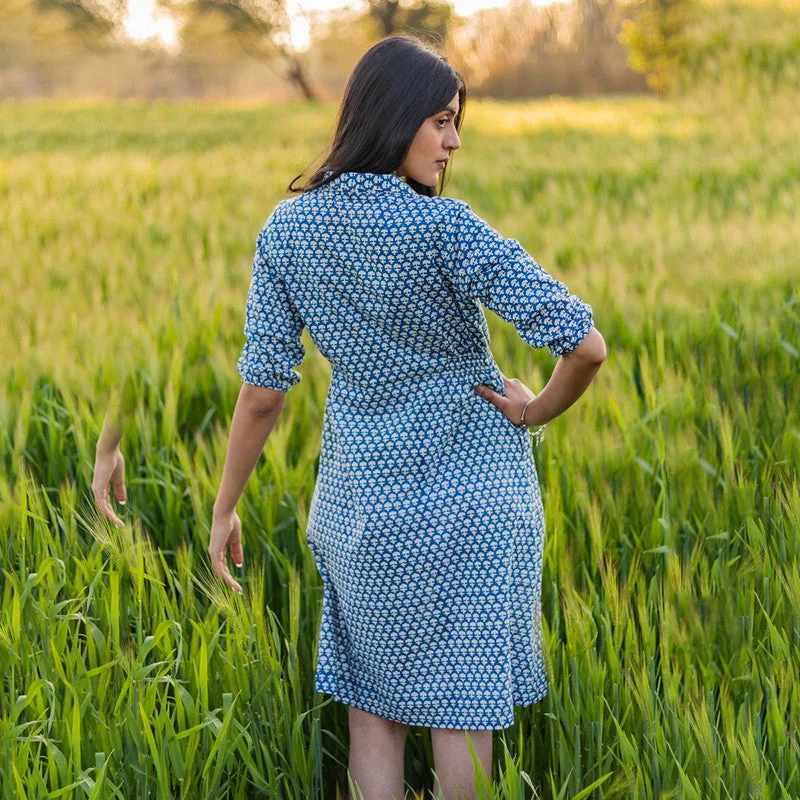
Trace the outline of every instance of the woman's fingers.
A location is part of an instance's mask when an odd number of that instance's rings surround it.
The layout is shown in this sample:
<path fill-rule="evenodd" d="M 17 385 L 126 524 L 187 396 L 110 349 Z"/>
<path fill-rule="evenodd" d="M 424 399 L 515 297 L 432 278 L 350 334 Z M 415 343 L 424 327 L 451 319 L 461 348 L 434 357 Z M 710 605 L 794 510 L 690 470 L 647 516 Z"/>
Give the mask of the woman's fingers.
<path fill-rule="evenodd" d="M 212 567 L 216 574 L 222 579 L 225 584 L 241 594 L 243 593 L 242 588 L 229 572 L 227 561 L 227 546 L 231 544 L 231 552 L 235 563 L 240 567 L 243 562 L 241 539 L 241 522 L 235 512 L 232 515 L 212 519 L 211 535 L 208 550 Z"/>
<path fill-rule="evenodd" d="M 217 575 L 219 575 L 225 584 L 236 591 L 241 595 L 243 592 L 241 585 L 236 581 L 230 573 L 227 565 L 224 551 L 211 556 L 211 560 L 212 566 Z"/>
<path fill-rule="evenodd" d="M 527 401 L 535 397 L 535 394 L 516 378 L 509 379 L 501 373 L 503 381 L 505 395 L 502 395 L 483 383 L 474 387 L 478 394 L 501 410 L 504 415 L 515 425 L 519 425 L 519 419 L 522 408 Z"/>
<path fill-rule="evenodd" d="M 474 390 L 482 397 L 497 407 L 507 415 L 506 410 L 509 405 L 509 400 L 507 396 L 504 396 L 496 392 L 488 386 L 480 383 Z"/>
<path fill-rule="evenodd" d="M 241 542 L 241 531 L 239 526 L 238 530 L 234 528 L 234 532 L 229 539 L 232 560 L 237 567 L 243 567 L 243 550 Z"/>
<path fill-rule="evenodd" d="M 124 527 L 124 521 L 117 516 L 111 507 L 110 502 L 107 497 L 104 501 L 105 513 L 106 517 L 115 525 L 120 528 Z"/>
<path fill-rule="evenodd" d="M 124 482 L 124 457 L 119 452 L 115 465 L 114 470 L 111 476 L 111 480 L 116 498 L 120 504 L 125 505 L 127 500 L 126 490 Z"/>
<path fill-rule="evenodd" d="M 105 495 L 94 492 L 95 503 L 99 511 L 111 522 L 118 527 L 124 527 L 124 523 L 114 512 L 110 504 L 107 492 L 108 492 L 108 488 L 106 485 Z"/>
<path fill-rule="evenodd" d="M 498 405 L 497 398 L 502 399 L 502 396 L 497 393 L 487 385 L 483 384 L 479 384 L 473 388 L 479 395 L 493 404 L 499 407 Z"/>
<path fill-rule="evenodd" d="M 114 474 L 123 460 L 120 452 L 118 461 L 111 455 L 104 454 L 96 456 L 95 469 L 92 484 L 92 490 L 96 506 L 102 515 L 118 527 L 123 527 L 124 523 L 115 513 L 112 508 L 109 497 L 109 488 Z"/>

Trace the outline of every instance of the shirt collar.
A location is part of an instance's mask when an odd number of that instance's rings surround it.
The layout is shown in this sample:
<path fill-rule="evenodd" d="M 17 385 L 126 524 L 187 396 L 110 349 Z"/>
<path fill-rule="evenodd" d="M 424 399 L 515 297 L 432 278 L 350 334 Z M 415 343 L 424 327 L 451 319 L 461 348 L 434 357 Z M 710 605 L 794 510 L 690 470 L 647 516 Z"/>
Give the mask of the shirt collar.
<path fill-rule="evenodd" d="M 397 191 L 414 191 L 406 182 L 394 173 L 381 173 L 345 171 L 327 185 L 355 193 L 364 194 L 379 193 Z M 334 174 L 333 170 L 326 170 L 324 174 L 325 179 Z"/>

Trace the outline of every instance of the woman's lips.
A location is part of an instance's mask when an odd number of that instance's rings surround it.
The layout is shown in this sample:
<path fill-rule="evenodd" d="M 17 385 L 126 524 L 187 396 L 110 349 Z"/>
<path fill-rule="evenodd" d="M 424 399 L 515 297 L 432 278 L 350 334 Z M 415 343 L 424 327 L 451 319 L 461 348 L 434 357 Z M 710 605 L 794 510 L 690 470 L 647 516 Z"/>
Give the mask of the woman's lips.
<path fill-rule="evenodd" d="M 446 161 L 444 160 L 440 160 L 436 162 L 440 169 L 444 169 L 446 165 Z"/>

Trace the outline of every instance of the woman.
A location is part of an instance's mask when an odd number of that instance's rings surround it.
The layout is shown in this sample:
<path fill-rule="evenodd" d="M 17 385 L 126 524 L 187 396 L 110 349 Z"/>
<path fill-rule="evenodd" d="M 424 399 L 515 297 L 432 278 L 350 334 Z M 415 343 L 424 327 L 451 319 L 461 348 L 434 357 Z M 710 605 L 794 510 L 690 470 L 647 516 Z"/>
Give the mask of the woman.
<path fill-rule="evenodd" d="M 403 750 L 409 724 L 431 727 L 438 794 L 467 797 L 475 785 L 466 732 L 487 774 L 491 776 L 492 732 L 513 724 L 513 705 L 528 706 L 547 693 L 541 636 L 541 571 L 544 530 L 542 503 L 527 429 L 545 424 L 574 403 L 590 384 L 605 357 L 605 342 L 593 326 L 592 308 L 543 270 L 515 239 L 505 239 L 461 201 L 439 196 L 447 163 L 457 148 L 467 89 L 447 60 L 411 36 L 392 36 L 366 51 L 348 80 L 330 153 L 307 183 L 279 202 L 259 233 L 246 310 L 246 342 L 237 365 L 243 382 L 232 420 L 224 473 L 214 508 L 209 553 L 215 570 L 231 588 L 242 591 L 225 564 L 228 546 L 235 564 L 242 564 L 241 527 L 235 508 L 291 387 L 300 380 L 303 327 L 331 365 L 316 486 L 311 501 L 306 535 L 325 585 L 315 687 L 349 705 L 351 778 L 367 798 L 404 797 Z M 547 386 L 536 396 L 517 379 L 507 380 L 493 360 L 482 304 L 513 324 L 524 341 L 560 356 Z M 100 478 L 98 495 L 107 496 L 108 481 Z"/>

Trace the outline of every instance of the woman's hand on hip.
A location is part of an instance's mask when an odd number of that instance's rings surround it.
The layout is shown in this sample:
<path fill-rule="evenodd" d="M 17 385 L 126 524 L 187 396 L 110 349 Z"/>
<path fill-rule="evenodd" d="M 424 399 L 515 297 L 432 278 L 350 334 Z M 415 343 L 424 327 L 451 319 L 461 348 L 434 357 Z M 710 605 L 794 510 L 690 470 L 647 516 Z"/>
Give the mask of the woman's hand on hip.
<path fill-rule="evenodd" d="M 502 374 L 505 395 L 496 392 L 488 386 L 484 384 L 477 385 L 474 390 L 482 397 L 500 409 L 510 422 L 519 427 L 529 427 L 541 424 L 536 418 L 535 411 L 536 401 L 528 405 L 525 415 L 525 425 L 521 425 L 520 418 L 523 408 L 528 401 L 532 400 L 537 396 L 517 378 L 509 379 Z"/>
<path fill-rule="evenodd" d="M 242 586 L 231 576 L 227 563 L 227 549 L 230 545 L 231 557 L 237 567 L 243 566 L 243 550 L 241 542 L 241 523 L 237 513 L 233 511 L 225 514 L 213 515 L 208 551 L 213 570 L 225 583 L 239 593 L 243 594 Z"/>

